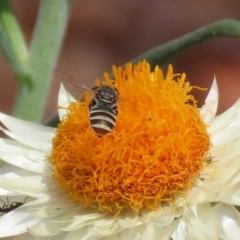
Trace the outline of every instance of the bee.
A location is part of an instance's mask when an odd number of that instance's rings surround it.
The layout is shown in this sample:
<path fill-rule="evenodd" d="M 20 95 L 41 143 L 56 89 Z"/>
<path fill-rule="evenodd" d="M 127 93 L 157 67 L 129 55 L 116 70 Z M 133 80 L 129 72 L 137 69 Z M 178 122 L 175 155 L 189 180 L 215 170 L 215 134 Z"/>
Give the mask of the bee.
<path fill-rule="evenodd" d="M 9 204 L 8 196 L 7 199 L 7 203 L 6 203 L 2 200 L 0 199 L 1 202 L 3 202 L 3 206 L 1 207 L 0 208 L 0 216 L 1 216 L 5 213 L 7 213 L 21 206 L 25 203 L 27 196 L 24 201 L 25 202 L 11 202 L 13 203 Z"/>
<path fill-rule="evenodd" d="M 58 70 L 56 78 L 63 84 L 65 88 L 77 101 L 82 102 L 86 101 L 84 93 L 79 96 L 79 89 L 85 89 L 91 92 L 92 97 L 88 106 L 89 116 L 89 122 L 91 127 L 98 137 L 101 137 L 112 131 L 115 126 L 116 120 L 118 113 L 118 107 L 117 102 L 119 98 L 119 93 L 116 87 L 103 83 L 98 82 L 99 86 L 91 88 L 86 87 L 85 85 L 81 85 L 77 80 L 63 72 L 62 74 Z"/>
<path fill-rule="evenodd" d="M 94 130 L 98 137 L 101 137 L 112 131 L 115 126 L 116 120 L 116 118 L 118 114 L 118 107 L 117 102 L 119 97 L 119 93 L 117 89 L 117 88 L 105 85 L 101 85 L 103 86 L 98 86 L 93 88 L 92 90 L 94 94 L 94 96 L 91 100 L 89 104 L 89 112 L 90 124 L 93 130 Z"/>

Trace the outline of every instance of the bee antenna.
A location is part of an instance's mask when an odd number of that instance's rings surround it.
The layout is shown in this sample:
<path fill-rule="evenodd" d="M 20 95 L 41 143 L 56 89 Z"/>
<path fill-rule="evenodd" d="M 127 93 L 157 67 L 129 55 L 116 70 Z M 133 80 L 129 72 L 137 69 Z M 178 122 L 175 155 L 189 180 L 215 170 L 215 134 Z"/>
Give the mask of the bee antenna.
<path fill-rule="evenodd" d="M 88 90 L 91 91 L 93 90 L 84 85 L 82 85 L 83 88 Z"/>

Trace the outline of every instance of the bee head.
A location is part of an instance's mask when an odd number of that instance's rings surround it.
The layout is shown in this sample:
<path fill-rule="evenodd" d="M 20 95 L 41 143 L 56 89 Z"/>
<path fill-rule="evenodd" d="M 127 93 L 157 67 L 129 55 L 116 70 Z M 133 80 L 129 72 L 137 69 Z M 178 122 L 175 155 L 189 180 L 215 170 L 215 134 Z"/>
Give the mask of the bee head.
<path fill-rule="evenodd" d="M 92 90 L 95 90 L 95 97 L 100 100 L 106 102 L 114 102 L 118 100 L 118 97 L 119 93 L 117 89 L 116 88 L 104 85 L 102 86 L 100 86 Z"/>

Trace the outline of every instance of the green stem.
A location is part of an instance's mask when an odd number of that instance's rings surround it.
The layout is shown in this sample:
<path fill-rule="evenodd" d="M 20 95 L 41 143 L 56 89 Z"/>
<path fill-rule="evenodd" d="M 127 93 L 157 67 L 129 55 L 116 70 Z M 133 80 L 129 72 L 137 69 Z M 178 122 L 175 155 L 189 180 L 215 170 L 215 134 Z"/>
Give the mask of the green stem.
<path fill-rule="evenodd" d="M 220 36 L 225 37 L 240 37 L 240 22 L 235 20 L 222 20 L 201 28 L 195 31 L 173 40 L 165 44 L 155 48 L 145 53 L 134 59 L 130 60 L 131 63 L 135 64 L 145 59 L 150 63 L 151 67 L 164 64 L 170 61 L 171 59 L 185 50 L 196 45 Z M 57 115 L 50 120 L 50 124 L 57 125 L 58 119 Z M 109 72 L 109 76 L 113 78 L 113 74 Z M 121 66 L 124 70 L 125 65 Z"/>
<path fill-rule="evenodd" d="M 28 54 L 26 44 L 20 28 L 11 8 L 10 1 L 8 0 L 1 0 L 0 7 L 0 43 L 1 49 L 6 59 L 14 70 L 16 72 L 20 73 L 24 73 L 26 74 L 28 70 Z"/>
<path fill-rule="evenodd" d="M 14 116 L 20 118 L 31 121 L 39 122 L 41 120 L 46 102 L 47 97 L 53 71 L 56 64 L 60 49 L 63 39 L 68 19 L 71 2 L 71 0 L 59 0 L 55 1 L 47 0 L 41 0 L 40 8 L 38 17 L 34 32 L 33 39 L 31 43 L 30 50 L 29 66 L 32 85 L 25 85 L 22 81 L 18 81 L 18 90 L 13 113 Z M 22 76 L 18 75 L 17 78 L 21 79 Z"/>
<path fill-rule="evenodd" d="M 200 28 L 195 31 L 173 40 L 167 43 L 153 49 L 143 54 L 138 57 L 133 59 L 130 61 L 134 64 L 145 59 L 149 62 L 152 67 L 163 64 L 168 62 L 177 55 L 185 50 L 190 48 L 196 45 L 212 39 L 218 37 L 240 37 L 240 22 L 235 20 L 222 20 L 217 22 L 216 22 L 207 26 Z"/>

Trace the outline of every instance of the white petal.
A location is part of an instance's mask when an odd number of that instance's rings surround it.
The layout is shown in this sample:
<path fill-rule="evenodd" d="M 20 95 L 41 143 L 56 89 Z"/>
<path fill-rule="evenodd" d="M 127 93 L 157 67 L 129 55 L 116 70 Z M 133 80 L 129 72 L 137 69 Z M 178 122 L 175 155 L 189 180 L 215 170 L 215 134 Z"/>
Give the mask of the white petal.
<path fill-rule="evenodd" d="M 30 137 L 24 137 L 21 135 L 13 133 L 0 127 L 1 130 L 7 135 L 11 138 L 28 146 L 41 151 L 48 153 L 51 151 L 52 146 L 51 141 L 41 141 L 29 138 Z"/>
<path fill-rule="evenodd" d="M 212 176 L 209 176 L 209 178 L 205 178 L 204 181 L 199 182 L 198 184 L 201 188 L 205 190 L 208 189 L 211 193 L 224 191 L 228 189 L 240 181 L 240 170 L 238 166 L 240 162 L 235 160 L 237 159 L 233 158 L 229 158 L 228 160 L 215 162 L 210 166 L 212 169 Z"/>
<path fill-rule="evenodd" d="M 31 233 L 36 236 L 45 236 L 57 234 L 60 232 L 65 231 L 69 232 L 74 231 L 80 229 L 82 230 L 89 226 L 93 229 L 94 225 L 92 219 L 96 219 L 96 215 L 100 216 L 103 214 L 84 214 L 84 210 L 79 212 L 80 207 L 76 204 L 71 209 L 67 205 L 65 209 L 63 204 L 59 208 L 55 206 L 51 205 L 44 207 L 39 211 L 47 211 L 48 217 L 43 218 L 43 214 L 41 217 L 43 220 L 29 229 Z M 101 235 L 94 231 L 92 235 Z M 31 215 L 36 216 L 34 211 L 31 211 Z M 32 205 L 32 209 L 34 210 L 35 206 L 31 203 L 28 205 Z M 65 204 L 68 205 L 67 203 L 65 200 Z M 54 214 L 54 210 L 56 214 Z"/>
<path fill-rule="evenodd" d="M 102 239 L 106 240 L 104 238 L 100 238 L 102 237 L 101 235 L 97 233 L 92 230 L 92 226 L 87 226 L 78 230 L 74 231 L 73 231 L 67 234 L 66 238 L 63 239 L 66 240 L 71 240 L 75 239 L 84 240 L 96 240 L 94 239 L 98 240 Z"/>
<path fill-rule="evenodd" d="M 15 178 L 8 179 L 4 178 L 1 175 L 0 180 L 0 187 L 11 190 L 16 192 L 21 193 L 24 195 L 34 197 L 32 198 L 37 198 L 43 196 L 41 195 L 45 193 L 46 185 L 46 184 L 42 182 L 43 178 L 39 175 L 34 175 L 36 176 L 31 176 Z"/>
<path fill-rule="evenodd" d="M 124 219 L 119 219 L 118 221 L 119 225 L 123 228 L 132 228 L 140 225 L 144 222 L 140 221 L 128 221 Z"/>
<path fill-rule="evenodd" d="M 66 108 L 70 105 L 71 102 L 76 102 L 76 99 L 67 92 L 64 87 L 63 84 L 61 84 L 58 96 L 58 106 L 62 107 L 58 109 L 59 117 L 61 121 L 62 118 L 67 112 Z"/>
<path fill-rule="evenodd" d="M 93 225 L 93 230 L 97 233 L 102 236 L 114 235 L 125 230 L 125 229 L 120 226 L 120 225 L 115 222 L 117 221 L 111 221 L 111 219 L 107 219 L 106 217 L 104 225 L 100 226 L 102 225 L 99 225 L 99 223 L 101 224 L 102 222 L 103 221 L 99 221 L 97 226 L 93 224 L 92 227 Z"/>
<path fill-rule="evenodd" d="M 6 203 L 9 202 L 7 203 L 15 202 L 19 202 L 26 203 L 33 199 L 31 198 L 26 196 L 18 193 L 10 192 L 8 191 L 6 194 L 4 191 L 4 194 L 0 194 L 1 197 L 0 202 L 0 208 L 2 203 L 1 200 Z"/>
<path fill-rule="evenodd" d="M 124 240 L 128 239 L 139 240 L 144 239 L 141 236 L 141 226 L 139 227 L 125 229 L 119 233 L 117 234 L 111 235 L 113 236 L 106 237 L 106 240 Z M 148 240 L 152 240 L 152 238 L 148 238 Z"/>
<path fill-rule="evenodd" d="M 175 220 L 178 221 L 178 224 L 175 231 L 173 232 L 172 236 L 171 236 L 173 240 L 185 240 L 189 239 L 190 240 L 188 236 L 187 235 L 187 226 L 185 221 L 182 217 L 180 220 Z"/>
<path fill-rule="evenodd" d="M 66 240 L 66 235 L 69 233 L 60 233 L 62 234 L 46 237 L 47 236 L 43 237 L 37 237 L 33 236 L 28 233 L 26 233 L 12 237 L 4 238 L 4 240 Z"/>
<path fill-rule="evenodd" d="M 219 146 L 214 146 L 210 149 L 210 153 L 213 158 L 215 161 L 219 161 L 221 159 L 228 159 L 232 157 L 239 157 L 240 151 L 239 145 L 240 143 L 240 139 L 237 140 L 231 143 L 218 145 Z"/>
<path fill-rule="evenodd" d="M 191 238 L 196 240 L 200 240 L 204 239 L 213 240 L 219 239 L 220 233 L 220 227 L 217 220 L 218 220 L 217 216 L 214 211 L 210 204 L 202 204 L 194 207 L 190 207 L 185 209 L 184 216 L 183 216 L 186 222 L 188 230 L 188 232 Z"/>
<path fill-rule="evenodd" d="M 112 224 L 117 219 L 104 218 L 105 214 L 101 213 L 95 213 L 91 210 L 84 209 L 76 202 L 69 202 L 69 199 L 65 196 L 62 195 L 62 192 L 58 192 L 60 193 L 49 194 L 28 203 L 23 206 L 24 210 L 26 210 L 30 215 L 43 220 L 37 225 L 31 228 L 31 232 L 35 235 L 39 235 L 43 234 L 42 230 L 51 218 L 51 222 L 54 222 L 54 227 L 56 231 L 54 234 L 56 234 L 58 230 L 65 231 L 73 231 L 82 228 L 87 225 L 98 226 L 103 226 L 106 228 Z M 47 231 L 45 234 L 49 234 Z M 64 225 L 61 223 L 64 222 Z"/>
<path fill-rule="evenodd" d="M 46 156 L 45 156 L 46 154 L 33 149 L 13 140 L 9 139 L 4 139 L 0 138 L 0 151 L 2 150 L 7 153 L 13 153 L 21 155 L 23 155 L 28 158 L 32 160 L 34 162 L 42 162 L 45 160 Z"/>
<path fill-rule="evenodd" d="M 12 211 L 5 215 L 0 217 L 0 237 L 4 237 L 17 235 L 23 233 L 27 231 L 27 229 L 33 225 L 35 225 L 39 220 L 35 218 L 32 218 L 29 214 L 24 211 L 20 211 L 20 209 L 16 209 L 15 211 Z"/>
<path fill-rule="evenodd" d="M 240 214 L 233 206 L 226 204 L 220 204 L 222 203 L 215 205 L 214 209 L 218 215 L 218 217 L 220 220 L 222 228 L 222 233 L 224 237 L 224 239 L 233 240 L 239 240 L 240 232 Z"/>
<path fill-rule="evenodd" d="M 69 221 L 73 222 L 73 218 L 77 213 L 82 214 L 79 210 L 80 208 L 79 204 L 71 202 L 69 202 L 69 199 L 65 196 L 61 193 L 57 193 L 55 194 L 51 193 L 49 194 L 47 193 L 41 197 L 29 203 L 24 205 L 23 208 L 33 216 L 40 218 L 44 218 L 51 217 L 55 216 L 58 220 L 57 216 L 61 215 L 61 217 L 64 216 L 65 220 L 65 221 Z"/>
<path fill-rule="evenodd" d="M 240 107 L 240 99 L 238 99 L 238 101 L 223 113 L 215 117 L 208 129 L 209 133 L 212 135 L 214 135 L 226 127 L 230 123 L 237 113 L 239 111 Z"/>
<path fill-rule="evenodd" d="M 211 142 L 214 144 L 212 145 L 217 145 L 221 144 L 230 143 L 236 140 L 240 139 L 240 108 L 239 108 L 235 115 L 231 120 L 228 125 L 223 128 L 222 130 L 215 134 L 211 137 Z"/>
<path fill-rule="evenodd" d="M 170 237 L 174 229 L 174 224 L 169 224 L 168 226 L 164 227 L 160 227 L 151 222 L 147 223 L 146 223 L 143 230 L 141 231 L 142 239 L 154 240 L 160 238 L 158 239 L 166 240 L 170 239 Z"/>
<path fill-rule="evenodd" d="M 27 233 L 24 233 L 22 234 L 10 237 L 4 238 L 4 240 L 34 240 L 34 237 Z"/>
<path fill-rule="evenodd" d="M 0 196 L 6 196 L 11 194 L 12 193 L 14 192 L 1 188 L 0 189 Z"/>
<path fill-rule="evenodd" d="M 51 142 L 51 140 L 55 133 L 55 129 L 50 127 L 45 126 L 22 120 L 12 117 L 2 113 L 0 113 L 0 121 L 12 132 L 18 135 L 20 135 L 24 137 L 40 141 L 44 141 Z"/>
<path fill-rule="evenodd" d="M 38 173 L 42 173 L 44 169 L 46 164 L 44 161 L 46 158 L 46 154 L 45 154 L 41 152 L 30 149 L 26 147 L 16 146 L 15 141 L 7 139 L 0 139 L 0 158 L 6 162 L 12 165 L 34 172 Z"/>
<path fill-rule="evenodd" d="M 200 110 L 200 113 L 205 123 L 211 123 L 215 116 L 217 111 L 218 103 L 218 90 L 217 83 L 215 77 L 214 78 L 211 88 L 205 101 L 205 103 Z"/>
<path fill-rule="evenodd" d="M 39 219 L 40 221 L 32 226 L 28 228 L 28 232 L 33 235 L 36 236 L 46 236 L 55 235 L 61 232 L 62 232 L 62 228 L 67 225 L 67 224 L 68 223 L 61 219 L 60 218 L 58 222 L 54 221 L 56 220 L 55 217 L 48 217 L 50 218 Z"/>
<path fill-rule="evenodd" d="M 162 227 L 167 226 L 172 223 L 175 217 L 173 213 L 171 216 L 162 217 L 158 219 L 152 220 L 153 223 L 158 226 Z"/>
<path fill-rule="evenodd" d="M 231 204 L 239 206 L 240 204 L 240 190 L 238 186 L 236 186 L 235 192 L 234 190 L 231 194 L 227 194 L 224 196 L 222 196 L 216 199 L 216 201 L 220 201 L 222 202 Z"/>
<path fill-rule="evenodd" d="M 193 186 L 188 193 L 184 198 L 184 200 L 182 200 L 182 202 L 176 204 L 176 207 L 182 208 L 183 209 L 189 205 L 190 206 L 195 206 L 195 205 L 203 203 L 208 202 L 208 200 L 212 200 L 212 197 L 214 200 L 217 196 L 217 194 L 211 193 L 211 194 L 200 187 L 198 186 Z"/>
<path fill-rule="evenodd" d="M 17 166 L 17 167 L 25 169 L 32 172 L 39 173 L 43 173 L 45 169 L 45 165 L 44 162 L 40 163 L 34 163 L 28 159 L 23 156 L 20 156 L 16 154 L 13 154 L 0 152 L 0 158 L 6 162 L 7 162 L 10 164 Z"/>
<path fill-rule="evenodd" d="M 148 239 L 149 240 L 153 240 L 157 239 L 168 240 L 170 237 L 173 231 L 175 226 L 174 224 L 170 224 L 169 226 L 165 227 L 160 227 L 151 222 L 149 222 L 133 228 L 128 228 L 121 231 L 121 232 L 117 234 L 111 235 L 105 238 L 107 240 L 123 240 L 127 239 L 142 240 Z"/>
<path fill-rule="evenodd" d="M 22 177 L 32 176 L 32 174 L 31 172 L 24 169 L 19 168 L 11 165 L 10 164 L 6 164 L 0 168 L 0 178 L 7 179 L 14 179 Z"/>
<path fill-rule="evenodd" d="M 74 214 L 74 221 L 64 228 L 64 231 L 76 230 L 83 227 L 83 226 L 88 225 L 93 225 L 94 222 L 97 222 L 97 225 L 101 224 L 102 221 L 101 216 L 103 219 L 103 223 L 104 221 L 104 214 L 99 214 L 95 213 L 85 214 L 81 210 L 77 212 L 79 213 L 79 215 L 75 214 L 77 215 Z M 110 219 L 108 223 L 107 221 L 107 225 L 110 225 L 112 221 Z M 76 214 L 76 209 L 75 212 Z"/>

